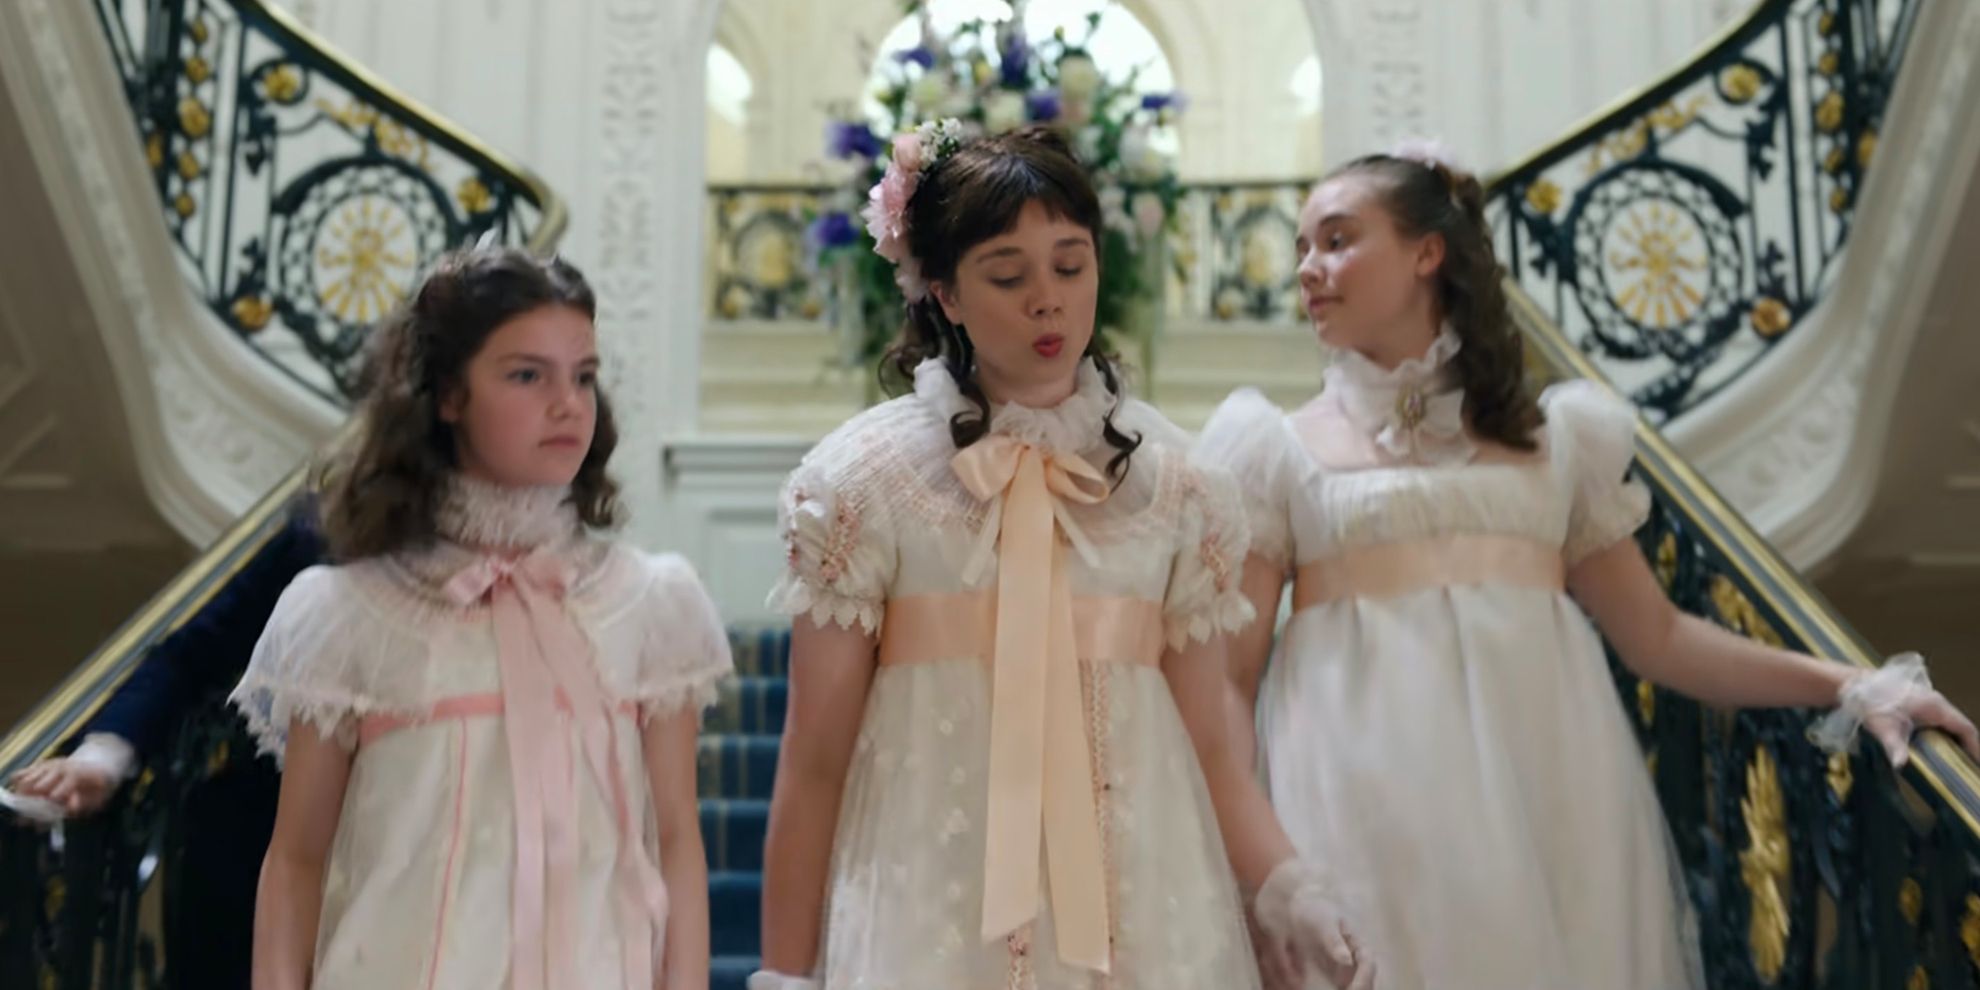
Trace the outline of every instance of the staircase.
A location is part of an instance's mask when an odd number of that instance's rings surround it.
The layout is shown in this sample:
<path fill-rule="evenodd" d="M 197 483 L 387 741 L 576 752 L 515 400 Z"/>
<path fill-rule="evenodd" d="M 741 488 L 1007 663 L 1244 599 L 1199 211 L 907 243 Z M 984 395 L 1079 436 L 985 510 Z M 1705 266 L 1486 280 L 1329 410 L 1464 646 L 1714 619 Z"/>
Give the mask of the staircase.
<path fill-rule="evenodd" d="M 1939 738 L 1923 739 L 1903 772 L 1874 757 L 1829 758 L 1806 743 L 1807 712 L 1750 710 L 1728 718 L 1623 675 L 1616 686 L 1645 750 L 1703 921 L 1706 961 L 1716 987 L 1879 988 L 1980 987 L 1980 773 Z M 1941 27 L 1963 8 L 1950 0 L 1762 0 L 1750 17 L 1695 61 L 1493 183 L 1494 214 L 1513 265 L 1516 318 L 1551 374 L 1623 378 L 1664 422 L 1674 422 L 1742 370 L 1720 362 L 1751 356 L 1711 336 L 1681 361 L 1656 348 L 1651 371 L 1622 374 L 1623 361 L 1644 362 L 1604 334 L 1624 324 L 1582 319 L 1596 268 L 1580 262 L 1577 233 L 1622 185 L 1655 201 L 1717 158 L 1689 145 L 1730 133 L 1742 152 L 1759 137 L 1821 134 L 1824 205 L 1844 220 L 1869 188 L 1863 181 L 1902 49 L 1916 18 Z M 171 888 L 184 787 L 241 753 L 237 721 L 217 703 L 188 717 L 170 756 L 155 759 L 103 816 L 66 826 L 61 842 L 0 818 L 0 985 L 70 989 L 159 985 L 156 882 Z M 96 0 L 117 52 L 134 51 L 133 38 L 174 41 L 117 64 L 143 138 L 183 128 L 177 34 L 129 30 L 128 15 L 200 9 L 223 19 L 163 22 L 203 45 L 210 26 L 224 24 L 328 86 L 341 86 L 450 155 L 440 195 L 447 244 L 491 228 L 541 247 L 554 242 L 563 218 L 554 197 L 416 107 L 400 105 L 257 0 L 163 0 L 143 5 Z M 1638 537 L 1667 595 L 1681 607 L 1749 636 L 1864 665 L 1874 654 L 1651 426 L 1640 427 L 1637 470 L 1655 495 L 1654 516 Z M 790 633 L 783 626 L 731 630 L 738 675 L 723 691 L 698 744 L 700 814 L 709 871 L 714 988 L 740 988 L 759 958 L 763 843 L 787 692 Z M 829 370 L 836 344 L 820 323 L 768 321 L 710 329 L 704 372 L 704 423 L 731 432 L 822 434 L 866 398 L 860 378 Z M 282 480 L 28 717 L 0 738 L 0 777 L 70 741 L 153 644 L 200 609 L 216 587 L 264 544 L 302 476 Z M 1151 392 L 1177 421 L 1193 426 L 1234 384 L 1261 384 L 1284 404 L 1306 397 L 1319 368 L 1302 327 L 1173 321 L 1164 336 Z M 313 303 L 301 285 L 270 284 L 232 254 L 206 258 L 223 277 L 196 301 L 273 367 L 333 393 L 348 353 L 319 354 L 328 319 L 287 321 Z M 1841 267 L 1846 223 L 1830 222 L 1818 243 L 1750 238 L 1722 260 L 1768 277 L 1692 317 L 1717 335 L 1747 327 L 1773 345 L 1822 302 L 1829 283 L 1778 278 L 1779 251 L 1829 273 Z M 1690 91 L 1708 91 L 1726 114 L 1756 113 L 1772 129 L 1728 128 L 1690 112 Z M 272 71 L 242 78 L 271 115 L 300 90 Z M 398 167 L 376 128 L 350 132 L 364 167 Z M 172 154 L 151 165 L 163 193 L 176 194 L 187 181 Z M 1767 52 L 1820 52 L 1813 66 L 1767 65 Z M 1691 324 L 1651 327 L 1630 315 L 1629 327 L 1669 343 Z M 1728 213 L 1765 205 L 1710 195 L 1695 202 Z M 1775 213 L 1758 230 L 1802 230 Z M 1791 107 L 1813 107 L 1812 121 L 1784 116 Z M 181 199 L 169 194 L 158 205 L 179 215 Z M 262 291 L 289 305 L 265 308 Z"/>
<path fill-rule="evenodd" d="M 708 858 L 710 924 L 712 936 L 711 990 L 740 990 L 759 959 L 762 854 L 773 778 L 784 717 L 790 636 L 787 628 L 730 631 L 738 677 L 725 687 L 715 710 L 706 718 L 698 756 L 701 825 Z"/>

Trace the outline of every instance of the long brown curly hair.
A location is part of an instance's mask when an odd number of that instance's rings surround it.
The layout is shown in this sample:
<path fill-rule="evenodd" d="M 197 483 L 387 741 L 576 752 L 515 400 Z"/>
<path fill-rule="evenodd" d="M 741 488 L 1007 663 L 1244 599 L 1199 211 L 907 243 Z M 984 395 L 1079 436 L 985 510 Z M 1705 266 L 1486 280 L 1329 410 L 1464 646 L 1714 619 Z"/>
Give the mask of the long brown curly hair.
<path fill-rule="evenodd" d="M 959 261 L 972 247 L 1013 230 L 1027 203 L 1039 202 L 1052 217 L 1078 224 L 1090 232 L 1097 254 L 1103 242 L 1102 212 L 1097 193 L 1062 133 L 1047 126 L 1032 126 L 970 143 L 928 169 L 907 206 L 908 246 L 928 282 L 953 281 Z M 974 349 L 963 327 L 950 323 L 932 294 L 908 306 L 901 332 L 882 360 L 881 381 L 892 395 L 911 388 L 915 368 L 927 358 L 939 358 L 976 411 L 959 413 L 949 422 L 952 440 L 959 449 L 980 440 L 989 429 L 990 405 L 975 376 Z M 1117 429 L 1111 410 L 1102 422 L 1103 437 L 1116 452 L 1106 467 L 1116 483 L 1125 477 L 1132 456 L 1143 438 Z M 1121 376 L 1096 327 L 1082 355 L 1096 366 L 1110 394 L 1121 395 Z"/>
<path fill-rule="evenodd" d="M 513 247 L 457 250 L 440 258 L 413 298 L 378 325 L 370 337 L 359 379 L 358 432 L 318 467 L 317 486 L 322 492 L 322 529 L 332 555 L 341 561 L 378 556 L 428 543 L 437 537 L 435 514 L 457 462 L 456 430 L 439 415 L 443 397 L 466 387 L 466 367 L 498 327 L 519 316 L 546 306 L 565 306 L 595 320 L 596 298 L 580 271 L 560 259 L 540 259 Z M 605 470 L 619 435 L 603 387 L 596 387 L 595 435 L 572 484 L 569 499 L 583 525 L 601 529 L 616 522 L 618 487 Z"/>
<path fill-rule="evenodd" d="M 1375 178 L 1384 206 L 1403 235 L 1415 238 L 1434 233 L 1443 236 L 1445 255 L 1437 275 L 1440 306 L 1462 344 L 1451 365 L 1464 394 L 1464 412 L 1469 425 L 1479 436 L 1517 450 L 1530 451 L 1538 447 L 1533 434 L 1544 422 L 1543 414 L 1526 385 L 1523 341 L 1511 318 L 1485 212 L 1484 189 L 1475 175 L 1440 164 L 1378 154 L 1359 157 L 1335 169 L 1324 181 L 1353 174 Z"/>

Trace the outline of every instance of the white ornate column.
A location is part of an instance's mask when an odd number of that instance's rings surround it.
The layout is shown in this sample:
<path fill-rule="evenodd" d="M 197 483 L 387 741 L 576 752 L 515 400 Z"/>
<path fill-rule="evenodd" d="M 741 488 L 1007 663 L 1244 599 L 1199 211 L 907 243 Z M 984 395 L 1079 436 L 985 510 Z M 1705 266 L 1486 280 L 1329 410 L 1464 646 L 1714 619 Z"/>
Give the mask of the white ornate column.
<path fill-rule="evenodd" d="M 631 512 L 629 535 L 648 546 L 663 543 L 668 529 L 662 515 L 661 448 L 664 438 L 693 430 L 697 405 L 701 318 L 702 178 L 705 151 L 704 56 L 712 34 L 713 3 L 708 0 L 598 0 L 592 6 L 593 143 L 585 182 L 576 192 L 574 206 L 588 212 L 584 263 L 600 299 L 599 322 L 621 434 L 614 466 Z"/>

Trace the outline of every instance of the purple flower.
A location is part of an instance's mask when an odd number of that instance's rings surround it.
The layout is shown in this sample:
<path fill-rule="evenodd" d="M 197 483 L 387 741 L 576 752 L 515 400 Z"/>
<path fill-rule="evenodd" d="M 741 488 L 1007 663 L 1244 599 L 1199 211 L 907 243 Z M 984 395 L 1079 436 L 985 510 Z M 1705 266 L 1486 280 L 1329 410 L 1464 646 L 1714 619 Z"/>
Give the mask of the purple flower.
<path fill-rule="evenodd" d="M 842 211 L 831 211 L 818 216 L 810 225 L 806 234 L 807 240 L 820 249 L 828 249 L 852 245 L 858 241 L 859 234 L 850 215 Z"/>
<path fill-rule="evenodd" d="M 1167 93 L 1156 93 L 1146 94 L 1142 97 L 1141 104 L 1142 109 L 1150 111 L 1160 111 L 1166 109 L 1173 109 L 1180 112 L 1186 108 L 1187 102 L 1183 94 L 1178 91 Z"/>
<path fill-rule="evenodd" d="M 864 123 L 853 121 L 834 121 L 827 124 L 826 141 L 828 155 L 841 160 L 859 157 L 871 159 L 879 156 L 884 148 L 882 142 Z"/>
<path fill-rule="evenodd" d="M 897 51 L 892 55 L 896 62 L 903 65 L 910 63 L 917 63 L 925 69 L 934 67 L 936 60 L 935 54 L 927 48 L 922 46 L 918 46 L 913 48 Z"/>
<path fill-rule="evenodd" d="M 1044 90 L 1028 94 L 1027 99 L 1027 108 L 1032 121 L 1049 121 L 1057 119 L 1061 113 L 1061 101 L 1057 90 Z"/>
<path fill-rule="evenodd" d="M 1028 81 L 1028 72 L 1031 50 L 1027 40 L 1020 30 L 1013 30 L 1008 33 L 1000 50 L 1000 82 L 1007 87 L 1022 88 Z"/>

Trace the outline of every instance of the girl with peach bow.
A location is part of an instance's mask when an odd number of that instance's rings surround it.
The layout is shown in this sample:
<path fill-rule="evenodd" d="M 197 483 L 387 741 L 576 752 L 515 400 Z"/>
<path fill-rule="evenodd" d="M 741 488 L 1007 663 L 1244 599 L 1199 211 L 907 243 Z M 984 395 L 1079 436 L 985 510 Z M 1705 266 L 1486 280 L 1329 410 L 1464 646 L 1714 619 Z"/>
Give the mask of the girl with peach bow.
<path fill-rule="evenodd" d="M 1275 964 L 1362 989 L 1374 980 L 1322 870 L 1295 857 L 1252 775 L 1232 757 L 1222 701 L 1223 637 L 1253 618 L 1237 582 L 1248 536 L 1229 477 L 1189 464 L 1184 435 L 1146 404 L 1124 397 L 1119 370 L 1094 337 L 1102 210 L 1086 175 L 1058 133 L 1037 128 L 963 144 L 938 125 L 899 145 L 867 212 L 881 250 L 898 263 L 909 310 L 889 370 L 913 391 L 860 414 L 818 444 L 789 479 L 782 501 L 789 565 L 771 604 L 795 616 L 790 701 L 766 844 L 763 969 L 750 978 L 751 990 L 871 987 L 1258 987 L 1260 976 L 1246 919 L 1248 899 Z"/>

